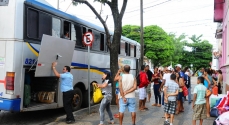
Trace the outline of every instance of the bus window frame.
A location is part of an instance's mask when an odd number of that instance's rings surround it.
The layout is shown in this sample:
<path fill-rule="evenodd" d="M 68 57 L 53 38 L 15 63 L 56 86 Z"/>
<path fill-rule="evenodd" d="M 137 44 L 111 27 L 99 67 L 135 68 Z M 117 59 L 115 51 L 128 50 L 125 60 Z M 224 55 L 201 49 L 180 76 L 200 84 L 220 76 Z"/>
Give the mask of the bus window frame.
<path fill-rule="evenodd" d="M 23 23 L 24 27 L 24 32 L 23 30 L 24 36 L 23 34 L 25 41 L 25 42 L 29 42 L 28 41 L 32 43 L 38 43 L 40 44 L 42 39 L 39 39 L 39 34 L 38 35 L 38 38 L 32 38 L 28 36 L 28 24 L 27 26 L 28 22 L 28 15 L 27 17 L 28 13 L 29 8 L 30 9 L 34 10 L 38 12 L 38 17 L 40 12 L 41 12 L 50 16 L 52 17 L 50 18 L 55 18 L 60 20 L 61 21 L 60 34 L 60 39 L 62 34 L 63 34 L 62 29 L 63 31 L 62 25 L 64 18 L 62 18 L 58 16 L 51 14 L 45 11 L 43 11 L 39 9 L 31 7 L 27 5 L 25 6 L 24 19 Z M 39 22 L 38 23 L 38 33 L 39 33 Z M 39 20 L 39 17 L 38 18 Z"/>

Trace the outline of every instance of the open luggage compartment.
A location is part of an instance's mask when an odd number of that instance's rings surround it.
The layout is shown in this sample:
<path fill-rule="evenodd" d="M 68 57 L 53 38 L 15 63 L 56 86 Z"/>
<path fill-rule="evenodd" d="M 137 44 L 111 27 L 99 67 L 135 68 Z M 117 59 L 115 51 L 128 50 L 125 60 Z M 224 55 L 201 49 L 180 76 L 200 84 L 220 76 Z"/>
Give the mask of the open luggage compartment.
<path fill-rule="evenodd" d="M 24 96 L 23 107 L 26 108 L 36 107 L 37 108 L 41 106 L 45 106 L 56 103 L 57 106 L 58 85 L 58 83 L 59 79 L 56 77 L 35 77 L 35 70 L 30 70 L 30 72 L 27 68 L 25 71 L 24 88 Z"/>

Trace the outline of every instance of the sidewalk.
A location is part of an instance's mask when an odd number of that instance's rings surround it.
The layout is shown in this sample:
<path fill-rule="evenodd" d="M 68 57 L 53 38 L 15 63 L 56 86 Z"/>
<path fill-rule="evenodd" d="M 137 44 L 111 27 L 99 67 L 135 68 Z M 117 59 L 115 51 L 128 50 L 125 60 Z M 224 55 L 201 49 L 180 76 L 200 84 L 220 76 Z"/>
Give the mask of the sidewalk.
<path fill-rule="evenodd" d="M 164 118 L 162 118 L 163 114 L 164 114 L 163 107 L 152 107 L 151 104 L 153 104 L 154 98 L 153 93 L 152 96 L 151 101 L 150 103 L 146 103 L 146 106 L 150 109 L 147 111 L 137 111 L 136 125 L 163 125 L 164 121 Z M 74 112 L 75 120 L 77 121 L 72 125 L 98 125 L 100 117 L 98 112 L 99 110 L 99 105 L 98 105 L 91 107 L 91 113 L 92 114 L 88 115 L 88 108 L 84 109 Z M 191 103 L 190 106 L 186 100 L 184 104 L 185 110 L 185 112 L 178 114 L 180 115 L 175 115 L 174 125 L 192 125 L 192 112 Z M 65 125 L 65 117 L 67 116 L 62 116 L 58 118 L 54 122 L 47 124 L 50 125 Z M 125 113 L 123 125 L 131 125 L 131 117 L 129 112 L 128 114 L 127 110 Z M 215 118 L 209 118 L 205 120 L 204 121 L 203 125 L 212 125 Z M 118 112 L 117 106 L 111 106 L 112 112 L 113 114 Z M 106 112 L 105 118 L 106 120 L 105 125 L 109 125 L 108 124 L 109 119 L 108 116 Z M 116 119 L 115 120 L 116 125 L 118 125 L 120 120 Z M 199 124 L 197 121 L 197 125 Z M 135 94 L 138 95 L 138 93 Z"/>

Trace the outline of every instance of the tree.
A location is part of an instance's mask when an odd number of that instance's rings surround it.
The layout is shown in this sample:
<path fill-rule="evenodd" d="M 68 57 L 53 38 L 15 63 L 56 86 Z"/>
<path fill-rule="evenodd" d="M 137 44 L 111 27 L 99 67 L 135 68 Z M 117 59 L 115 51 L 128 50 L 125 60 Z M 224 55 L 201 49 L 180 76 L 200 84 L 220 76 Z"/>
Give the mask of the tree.
<path fill-rule="evenodd" d="M 111 35 L 108 28 L 106 23 L 104 20 L 91 4 L 86 0 L 73 0 L 74 5 L 75 4 L 78 3 L 82 3 L 87 5 L 93 12 L 100 21 L 105 29 L 107 45 L 110 52 L 110 67 L 112 78 L 113 80 L 118 69 L 118 56 L 120 44 L 121 39 L 122 27 L 122 19 L 126 8 L 127 2 L 127 0 L 123 0 L 123 4 L 120 13 L 119 11 L 118 4 L 118 0 L 110 0 L 112 1 L 106 0 L 93 0 L 96 2 L 100 2 L 109 6 L 111 10 L 113 18 L 114 24 L 114 32 L 112 42 L 111 41 Z M 115 84 L 113 84 L 112 89 L 112 94 L 114 98 L 115 96 Z M 112 99 L 112 104 L 115 104 L 115 98 Z"/>
<path fill-rule="evenodd" d="M 201 68 L 202 67 L 209 67 L 209 63 L 211 62 L 212 58 L 212 52 L 211 54 L 212 49 L 212 45 L 206 40 L 202 40 L 200 39 L 202 35 L 198 36 L 200 37 L 190 37 L 190 39 L 194 42 L 190 43 L 186 43 L 186 47 L 187 45 L 190 49 L 191 47 L 191 51 L 183 51 L 183 58 L 181 59 L 181 63 L 185 66 L 190 66 L 190 64 L 193 64 L 193 68 L 195 71 Z M 194 34 L 193 36 L 195 36 Z"/>
<path fill-rule="evenodd" d="M 181 62 L 179 62 L 183 57 L 183 52 L 185 43 L 187 43 L 186 36 L 184 33 L 177 37 L 175 33 L 169 33 L 169 35 L 171 38 L 173 42 L 173 43 L 175 50 L 174 48 L 174 52 L 171 56 L 171 59 L 173 64 L 177 64 Z"/>
<path fill-rule="evenodd" d="M 163 65 L 167 65 L 169 64 L 171 60 L 170 56 L 174 53 L 174 48 L 172 40 L 168 34 L 160 27 L 155 25 L 150 25 L 152 26 L 148 26 L 144 27 L 144 43 L 146 47 L 144 52 L 146 57 L 152 60 L 155 66 Z M 139 42 L 140 40 L 140 36 L 139 29 L 140 31 L 140 26 L 130 25 L 125 25 L 124 27 L 123 25 L 123 30 L 122 35 L 123 35 L 131 39 L 135 40 Z"/>
<path fill-rule="evenodd" d="M 122 35 L 125 36 L 126 36 L 126 37 L 139 42 L 140 44 L 140 26 L 132 25 L 126 25 L 122 27 L 123 31 L 122 29 Z"/>
<path fill-rule="evenodd" d="M 192 35 L 192 36 L 188 38 L 190 39 L 195 43 L 201 42 L 203 40 L 199 39 L 204 35 L 201 35 L 197 37 L 196 35 Z"/>

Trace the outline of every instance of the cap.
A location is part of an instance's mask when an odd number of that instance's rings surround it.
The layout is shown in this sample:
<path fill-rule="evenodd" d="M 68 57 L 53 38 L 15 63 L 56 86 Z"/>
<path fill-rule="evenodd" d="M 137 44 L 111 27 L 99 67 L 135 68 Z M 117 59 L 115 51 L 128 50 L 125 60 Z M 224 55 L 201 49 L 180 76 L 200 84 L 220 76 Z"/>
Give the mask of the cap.
<path fill-rule="evenodd" d="M 173 69 L 172 66 L 168 66 L 170 67 L 167 67 L 167 70 L 173 71 L 171 70 Z"/>
<path fill-rule="evenodd" d="M 180 64 L 178 64 L 174 66 L 182 68 L 182 65 Z"/>

